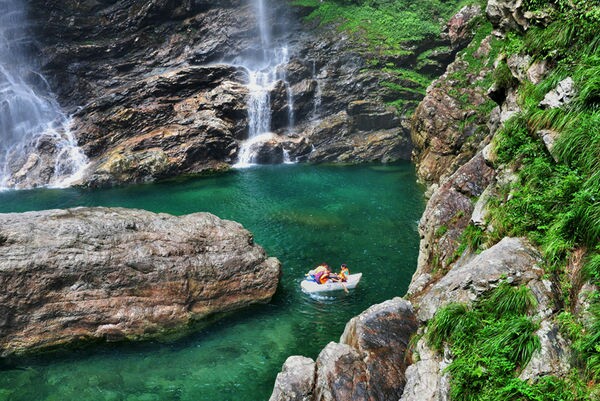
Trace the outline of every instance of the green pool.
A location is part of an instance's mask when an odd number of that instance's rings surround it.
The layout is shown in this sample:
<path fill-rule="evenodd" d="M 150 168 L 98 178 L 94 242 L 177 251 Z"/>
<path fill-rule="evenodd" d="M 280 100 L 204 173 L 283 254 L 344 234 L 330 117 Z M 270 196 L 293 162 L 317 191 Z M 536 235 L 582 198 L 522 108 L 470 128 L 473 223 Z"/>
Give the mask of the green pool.
<path fill-rule="evenodd" d="M 0 212 L 10 212 L 95 205 L 139 208 L 178 215 L 198 211 L 209 211 L 221 217 L 238 221 L 255 234 L 256 242 L 282 261 L 284 274 L 276 296 L 270 304 L 257 306 L 223 318 L 207 328 L 174 343 L 146 343 L 135 345 L 103 346 L 21 361 L 17 365 L 0 369 L 0 400 L 46 401 L 95 400 L 147 401 L 154 400 L 191 401 L 266 401 L 270 395 L 276 374 L 287 357 L 296 353 L 316 358 L 320 349 L 330 341 L 337 341 L 347 321 L 371 305 L 404 294 L 416 265 L 418 250 L 417 223 L 424 207 L 422 187 L 417 186 L 413 167 L 407 163 L 396 165 L 377 165 L 350 167 L 289 165 L 245 169 L 210 178 L 197 178 L 103 190 L 49 189 L 0 193 Z M 299 284 L 305 272 L 319 262 L 326 262 L 337 268 L 342 262 L 348 264 L 351 272 L 363 272 L 364 276 L 358 288 L 350 294 L 333 297 L 310 297 L 300 291 Z"/>

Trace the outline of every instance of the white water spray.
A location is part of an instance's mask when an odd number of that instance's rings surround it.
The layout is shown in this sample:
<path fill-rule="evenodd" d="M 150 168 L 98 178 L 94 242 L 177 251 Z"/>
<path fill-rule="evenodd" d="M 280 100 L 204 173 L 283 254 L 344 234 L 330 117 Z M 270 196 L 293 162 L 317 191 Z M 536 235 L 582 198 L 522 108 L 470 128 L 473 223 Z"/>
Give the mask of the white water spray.
<path fill-rule="evenodd" d="M 248 90 L 249 88 L 248 111 L 249 126 L 248 139 L 241 144 L 237 163 L 233 167 L 247 167 L 254 164 L 255 152 L 254 150 L 258 144 L 276 138 L 271 132 L 271 118 L 272 114 L 270 93 L 279 79 L 283 80 L 286 88 L 288 107 L 288 127 L 294 127 L 293 100 L 290 86 L 285 77 L 278 76 L 278 68 L 289 62 L 289 52 L 286 45 L 275 46 L 272 42 L 272 36 L 269 24 L 270 16 L 264 0 L 252 0 L 256 11 L 257 22 L 260 33 L 260 50 L 254 56 L 240 61 L 241 65 L 247 69 L 249 77 Z"/>
<path fill-rule="evenodd" d="M 27 58 L 28 48 L 33 45 L 32 39 L 27 35 L 25 10 L 21 0 L 0 0 L 0 188 L 22 188 L 42 185 L 59 186 L 67 186 L 79 179 L 87 162 L 86 157 L 77 146 L 76 141 L 69 129 L 70 121 L 63 113 L 50 91 L 47 83 L 43 77 L 32 69 L 31 64 Z"/>

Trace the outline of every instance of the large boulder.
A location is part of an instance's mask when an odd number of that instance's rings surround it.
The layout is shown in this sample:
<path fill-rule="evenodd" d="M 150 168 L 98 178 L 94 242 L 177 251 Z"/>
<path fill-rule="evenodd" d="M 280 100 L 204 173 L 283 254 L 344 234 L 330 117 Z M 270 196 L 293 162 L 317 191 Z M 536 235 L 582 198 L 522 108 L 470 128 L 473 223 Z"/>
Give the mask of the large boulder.
<path fill-rule="evenodd" d="M 0 296 L 0 355 L 4 356 L 51 348 L 84 341 L 114 341 L 153 338 L 167 334 L 180 333 L 197 321 L 210 315 L 236 310 L 251 304 L 269 301 L 276 290 L 280 273 L 280 262 L 274 258 L 268 258 L 263 249 L 254 243 L 252 235 L 237 223 L 220 219 L 211 214 L 199 213 L 178 217 L 138 210 L 115 208 L 77 208 L 15 214 L 0 214 L 0 284 L 3 290 Z"/>
<path fill-rule="evenodd" d="M 269 401 L 313 401 L 313 394 L 316 368 L 315 361 L 310 358 L 299 356 L 290 356 L 283 365 L 282 371 L 277 376 L 273 392 Z"/>
<path fill-rule="evenodd" d="M 552 287 L 551 283 L 542 279 L 543 271 L 541 264 L 541 257 L 537 249 L 522 238 L 510 238 L 506 237 L 495 245 L 463 263 L 458 263 L 444 276 L 438 281 L 419 299 L 418 316 L 421 321 L 429 321 L 438 309 L 450 303 L 470 303 L 476 299 L 482 294 L 497 286 L 503 279 L 511 283 L 528 285 L 537 299 L 541 315 L 546 317 L 553 308 Z"/>
<path fill-rule="evenodd" d="M 349 321 L 340 339 L 340 343 L 331 342 L 321 352 L 316 361 L 316 371 L 312 377 L 311 359 L 288 359 L 277 379 L 271 401 L 285 400 L 346 401 L 378 401 L 399 399 L 403 392 L 405 380 L 404 372 L 409 360 L 409 341 L 417 329 L 418 325 L 411 303 L 399 298 L 395 298 L 369 308 L 358 316 Z M 314 387 L 310 392 L 306 385 L 314 380 Z M 290 373 L 290 366 L 302 365 L 301 367 Z"/>

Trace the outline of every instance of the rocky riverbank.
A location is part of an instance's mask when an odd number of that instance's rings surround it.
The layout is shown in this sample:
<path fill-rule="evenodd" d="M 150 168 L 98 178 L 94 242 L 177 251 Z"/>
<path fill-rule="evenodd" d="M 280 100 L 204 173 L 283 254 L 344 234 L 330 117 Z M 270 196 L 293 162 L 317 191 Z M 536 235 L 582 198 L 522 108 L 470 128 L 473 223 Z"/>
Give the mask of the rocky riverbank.
<path fill-rule="evenodd" d="M 3 357 L 93 341 L 117 341 L 159 338 L 168 334 L 180 335 L 195 323 L 209 316 L 239 309 L 255 303 L 268 302 L 276 291 L 280 274 L 280 264 L 277 259 L 268 257 L 260 246 L 254 244 L 252 235 L 237 223 L 220 219 L 208 213 L 198 213 L 179 217 L 136 210 L 116 208 L 78 208 L 16 214 L 0 214 L 0 283 L 3 289 L 0 299 L 0 353 Z"/>
<path fill-rule="evenodd" d="M 569 248 L 565 258 L 548 270 L 548 250 L 523 237 L 511 237 L 497 216 L 519 189 L 519 171 L 533 157 L 510 160 L 499 155 L 503 140 L 515 147 L 515 140 L 502 133 L 510 119 L 532 106 L 526 96 L 533 96 L 531 88 L 552 74 L 550 63 L 523 52 L 509 53 L 516 47 L 514 32 L 522 33 L 536 24 L 542 29 L 560 15 L 554 10 L 530 12 L 520 2 L 492 0 L 487 3 L 486 16 L 472 42 L 448 68 L 445 74 L 431 85 L 412 119 L 412 136 L 415 147 L 414 156 L 420 181 L 428 185 L 428 204 L 419 225 L 421 240 L 418 265 L 404 301 L 406 310 L 391 313 L 403 324 L 410 325 L 417 320 L 418 329 L 405 331 L 404 345 L 414 333 L 412 347 L 406 349 L 385 337 L 401 331 L 384 326 L 369 331 L 371 338 L 380 338 L 382 350 L 389 346 L 399 353 L 396 366 L 402 366 L 393 389 L 384 394 L 377 391 L 388 382 L 388 376 L 354 364 L 354 377 L 368 377 L 368 385 L 353 387 L 355 393 L 341 396 L 343 387 L 323 379 L 331 376 L 327 367 L 341 360 L 341 355 L 355 355 L 358 351 L 346 345 L 348 326 L 339 343 L 327 346 L 320 354 L 316 364 L 303 360 L 304 370 L 294 376 L 287 365 L 298 361 L 290 359 L 277 379 L 271 400 L 320 400 L 353 399 L 419 401 L 447 400 L 471 394 L 496 394 L 488 399 L 510 399 L 544 388 L 539 395 L 561 393 L 560 383 L 567 383 L 567 394 L 574 399 L 589 399 L 585 394 L 598 394 L 592 381 L 586 386 L 576 382 L 576 352 L 581 352 L 581 344 L 574 345 L 571 335 L 581 326 L 580 337 L 594 320 L 590 297 L 598 292 L 593 279 L 581 274 L 586 248 Z M 483 326 L 467 323 L 467 316 L 474 316 L 499 287 L 528 294 L 529 309 L 512 318 L 527 322 L 532 337 L 528 356 L 513 362 L 504 354 L 518 345 L 506 342 L 506 350 L 477 348 L 479 354 L 466 361 L 454 350 L 452 324 L 457 324 L 458 336 L 468 349 L 478 347 L 476 334 Z M 563 109 L 576 95 L 573 79 L 567 77 L 537 96 L 541 110 Z M 559 132 L 547 129 L 534 132 L 535 149 L 552 165 L 560 162 L 553 147 Z M 489 345 L 513 335 L 487 321 L 488 329 L 482 341 Z M 431 343 L 435 330 L 443 330 L 439 345 Z M 447 310 L 446 320 L 434 321 L 436 313 Z M 466 305 L 456 316 L 447 306 Z M 300 380 L 307 370 L 317 378 L 312 381 Z M 357 354 L 362 363 L 371 359 L 372 354 Z M 366 319 L 370 312 L 366 311 L 355 319 Z M 566 317 L 572 326 L 566 331 L 564 324 Z M 492 391 L 509 391 L 502 397 Z M 577 395 L 571 386 L 580 386 Z M 543 387 L 552 381 L 556 387 Z M 382 308 L 387 302 L 371 309 Z"/>

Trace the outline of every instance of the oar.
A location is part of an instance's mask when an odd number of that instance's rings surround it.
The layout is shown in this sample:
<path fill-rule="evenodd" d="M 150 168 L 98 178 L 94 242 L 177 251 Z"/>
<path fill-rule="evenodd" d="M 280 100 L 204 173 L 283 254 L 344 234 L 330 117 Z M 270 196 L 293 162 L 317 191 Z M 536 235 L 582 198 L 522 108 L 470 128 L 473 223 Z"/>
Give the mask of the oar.
<path fill-rule="evenodd" d="M 344 290 L 347 295 L 349 292 L 344 282 L 340 281 L 340 283 L 341 283 Z"/>

